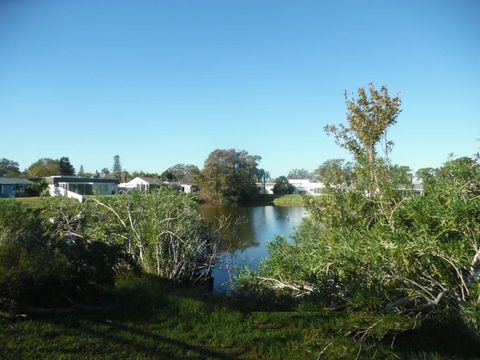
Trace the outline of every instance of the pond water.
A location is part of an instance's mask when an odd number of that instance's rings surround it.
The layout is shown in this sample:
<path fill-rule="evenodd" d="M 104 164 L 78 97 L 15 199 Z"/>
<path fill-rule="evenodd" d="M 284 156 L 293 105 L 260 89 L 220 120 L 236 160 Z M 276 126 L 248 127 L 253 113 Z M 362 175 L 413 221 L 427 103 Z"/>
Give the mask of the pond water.
<path fill-rule="evenodd" d="M 247 266 L 252 269 L 257 269 L 262 259 L 268 257 L 267 243 L 272 240 L 278 235 L 288 238 L 308 212 L 302 207 L 285 207 L 265 206 L 243 207 L 225 207 L 204 205 L 200 209 L 202 216 L 217 228 L 226 222 L 228 226 L 221 227 L 220 232 L 225 240 L 221 245 L 222 256 L 220 266 L 213 271 L 215 291 L 229 291 L 229 281 L 235 274 L 236 269 Z"/>

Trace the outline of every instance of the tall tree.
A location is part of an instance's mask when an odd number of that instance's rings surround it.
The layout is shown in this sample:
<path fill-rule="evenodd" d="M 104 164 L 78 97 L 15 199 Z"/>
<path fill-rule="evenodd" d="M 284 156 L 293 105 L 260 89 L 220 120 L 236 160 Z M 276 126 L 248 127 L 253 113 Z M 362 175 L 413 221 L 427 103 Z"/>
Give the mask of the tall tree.
<path fill-rule="evenodd" d="M 75 170 L 70 161 L 68 157 L 61 157 L 58 162 L 59 169 L 60 173 L 60 175 L 68 176 L 72 176 L 75 175 Z"/>
<path fill-rule="evenodd" d="M 60 174 L 59 160 L 48 158 L 41 158 L 35 162 L 26 170 L 29 177 L 44 177 L 56 175 Z"/>
<path fill-rule="evenodd" d="M 389 153 L 393 145 L 387 138 L 388 129 L 395 124 L 400 111 L 401 101 L 398 97 L 391 97 L 386 87 L 382 86 L 380 90 L 376 89 L 372 83 L 367 90 L 361 87 L 358 91 L 358 97 L 349 98 L 345 93 L 347 109 L 347 119 L 348 125 L 329 125 L 325 127 L 326 132 L 334 136 L 337 144 L 351 152 L 357 162 L 355 170 L 357 188 L 363 187 L 373 203 L 377 204 L 383 219 L 387 219 L 389 228 L 394 228 L 393 213 L 397 206 L 393 196 L 397 191 L 389 162 Z M 380 150 L 384 157 L 378 155 Z"/>
<path fill-rule="evenodd" d="M 217 149 L 210 154 L 205 162 L 204 168 L 202 172 L 199 176 L 199 183 L 203 197 L 210 201 L 224 203 L 236 203 L 246 201 L 258 193 L 256 182 L 256 175 L 258 172 L 257 164 L 261 157 L 254 155 L 249 155 L 247 151 L 238 151 L 234 149 L 224 150 Z"/>
<path fill-rule="evenodd" d="M 307 179 L 312 180 L 313 178 L 313 174 L 307 170 L 305 169 L 291 169 L 287 176 L 288 179 Z"/>
<path fill-rule="evenodd" d="M 263 169 L 258 169 L 257 175 L 258 181 L 260 181 L 262 183 L 264 193 L 266 190 L 266 183 L 271 177 L 269 172 Z"/>
<path fill-rule="evenodd" d="M 83 166 L 84 165 L 81 165 L 79 170 L 78 172 L 78 176 L 85 176 L 85 172 Z"/>
<path fill-rule="evenodd" d="M 114 161 L 112 170 L 112 174 L 116 179 L 121 180 L 122 166 L 121 168 L 120 157 L 119 155 L 115 155 L 114 157 Z"/>
<path fill-rule="evenodd" d="M 0 159 L 0 177 L 7 176 L 12 177 L 20 175 L 19 164 L 16 162 L 5 158 L 1 158 L 3 159 Z"/>

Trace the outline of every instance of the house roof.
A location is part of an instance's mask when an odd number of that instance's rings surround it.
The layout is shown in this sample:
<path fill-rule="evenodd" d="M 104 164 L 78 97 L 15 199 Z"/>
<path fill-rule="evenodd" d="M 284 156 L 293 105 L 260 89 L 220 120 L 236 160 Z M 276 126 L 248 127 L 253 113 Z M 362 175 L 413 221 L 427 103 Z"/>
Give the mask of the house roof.
<path fill-rule="evenodd" d="M 141 176 L 137 178 L 139 178 L 148 183 L 149 184 L 157 185 L 161 185 L 162 183 L 162 181 L 161 180 L 149 177 L 147 177 Z"/>
<path fill-rule="evenodd" d="M 33 184 L 33 182 L 27 179 L 21 178 L 12 178 L 0 177 L 0 184 L 3 185 L 28 185 Z"/>
<path fill-rule="evenodd" d="M 92 178 L 73 176 L 51 176 L 44 179 L 50 184 L 67 183 L 96 183 L 117 184 L 120 182 L 116 179 L 108 178 Z"/>

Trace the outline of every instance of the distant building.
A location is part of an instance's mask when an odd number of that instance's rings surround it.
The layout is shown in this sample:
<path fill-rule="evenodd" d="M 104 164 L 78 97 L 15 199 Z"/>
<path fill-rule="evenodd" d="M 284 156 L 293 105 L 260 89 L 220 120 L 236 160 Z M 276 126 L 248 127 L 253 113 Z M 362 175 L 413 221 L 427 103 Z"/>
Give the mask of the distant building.
<path fill-rule="evenodd" d="M 5 198 L 10 198 L 22 196 L 26 196 L 26 187 L 34 183 L 28 179 L 18 178 L 14 178 L 0 177 L 0 197 Z"/>
<path fill-rule="evenodd" d="M 312 182 L 308 179 L 288 179 L 289 183 L 295 187 L 294 193 L 299 194 L 312 195 L 317 196 L 315 195 L 320 195 L 323 188 L 325 187 L 323 183 L 319 182 Z"/>
<path fill-rule="evenodd" d="M 128 192 L 134 190 L 145 192 L 163 186 L 170 186 L 180 191 L 185 193 L 189 193 L 194 192 L 196 188 L 193 184 L 189 183 L 179 182 L 171 182 L 163 181 L 159 179 L 148 177 L 141 176 L 137 177 L 126 183 L 119 183 L 119 190 L 121 191 Z"/>
<path fill-rule="evenodd" d="M 119 181 L 115 179 L 103 178 L 90 178 L 74 176 L 52 176 L 44 178 L 49 186 L 49 191 L 51 196 L 64 196 L 77 198 L 78 200 L 82 201 L 84 195 L 110 195 L 118 193 L 118 185 Z"/>
<path fill-rule="evenodd" d="M 312 182 L 308 179 L 288 179 L 289 183 L 293 185 L 295 189 L 294 188 L 294 193 L 298 194 L 311 195 L 315 196 L 320 195 L 323 188 L 325 187 L 323 183 L 317 182 Z M 256 183 L 259 190 L 260 194 L 273 194 L 273 189 L 275 185 L 275 182 L 266 182 L 265 185 L 261 182 Z"/>
<path fill-rule="evenodd" d="M 126 192 L 133 190 L 137 190 L 139 191 L 146 192 L 154 188 L 157 188 L 163 185 L 164 183 L 162 180 L 148 177 L 139 176 L 141 177 L 136 177 L 130 181 L 126 183 L 119 183 L 119 190 Z"/>

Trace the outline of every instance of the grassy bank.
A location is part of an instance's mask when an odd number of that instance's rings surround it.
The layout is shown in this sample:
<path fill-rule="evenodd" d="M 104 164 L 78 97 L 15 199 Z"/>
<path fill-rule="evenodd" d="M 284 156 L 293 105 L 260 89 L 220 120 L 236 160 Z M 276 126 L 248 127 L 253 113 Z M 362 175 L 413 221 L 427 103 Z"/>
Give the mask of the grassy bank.
<path fill-rule="evenodd" d="M 273 202 L 275 206 L 303 206 L 303 196 L 299 194 L 292 194 L 288 195 L 284 195 L 275 199 Z"/>
<path fill-rule="evenodd" d="M 263 311 L 251 302 L 236 301 L 198 288 L 182 288 L 157 279 L 144 276 L 121 281 L 118 287 L 105 302 L 114 304 L 111 310 L 100 313 L 75 314 L 64 316 L 28 317 L 19 316 L 15 318 L 0 315 L 0 359 L 80 359 L 91 358 L 114 359 L 315 359 L 324 348 L 324 358 L 355 358 L 360 348 L 360 343 L 347 333 L 361 322 L 365 314 L 344 314 L 323 310 L 306 310 L 305 305 L 293 311 Z M 377 358 L 440 359 L 454 354 L 456 358 L 468 358 L 470 352 L 479 350 L 451 337 L 441 335 L 441 329 L 434 328 L 435 337 L 422 335 L 404 338 L 398 336 L 394 350 L 390 349 L 391 338 L 366 351 L 373 344 L 364 344 L 359 358 L 371 358 L 375 352 Z M 416 339 L 418 344 L 412 343 L 410 339 Z"/>

